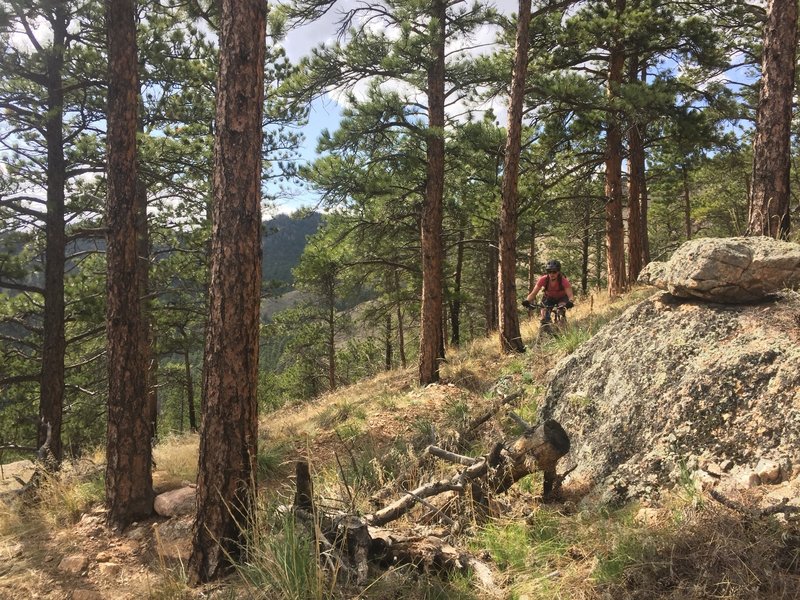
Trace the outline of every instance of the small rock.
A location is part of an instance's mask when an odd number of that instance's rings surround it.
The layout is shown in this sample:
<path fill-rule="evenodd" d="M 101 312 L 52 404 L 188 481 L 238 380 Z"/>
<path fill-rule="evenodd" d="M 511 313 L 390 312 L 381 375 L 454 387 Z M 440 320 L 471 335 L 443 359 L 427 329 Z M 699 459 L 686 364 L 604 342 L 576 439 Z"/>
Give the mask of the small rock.
<path fill-rule="evenodd" d="M 750 489 L 759 486 L 761 483 L 760 477 L 757 473 L 750 471 L 745 471 L 738 479 L 738 484 L 740 488 L 746 489 Z"/>
<path fill-rule="evenodd" d="M 21 543 L 16 543 L 0 550 L 0 557 L 7 558 L 17 558 L 23 554 L 23 547 Z"/>
<path fill-rule="evenodd" d="M 126 532 L 126 537 L 131 540 L 139 541 L 144 539 L 146 536 L 146 527 L 137 527 L 135 526 Z"/>
<path fill-rule="evenodd" d="M 636 522 L 650 527 L 658 525 L 660 517 L 661 511 L 655 508 L 648 507 L 644 507 L 639 510 L 634 518 Z"/>
<path fill-rule="evenodd" d="M 84 555 L 72 555 L 63 558 L 58 566 L 58 570 L 73 575 L 80 575 L 88 567 L 89 559 Z"/>
<path fill-rule="evenodd" d="M 719 476 L 711 474 L 705 470 L 701 470 L 696 472 L 696 478 L 699 483 L 702 490 L 706 490 L 712 488 L 716 485 L 719 480 Z"/>
<path fill-rule="evenodd" d="M 769 484 L 778 483 L 780 480 L 780 465 L 774 461 L 766 459 L 760 459 L 756 467 L 755 472 L 759 477 L 762 483 Z"/>
<path fill-rule="evenodd" d="M 111 553 L 106 551 L 101 551 L 96 555 L 95 559 L 97 563 L 108 562 L 111 558 Z"/>
<path fill-rule="evenodd" d="M 116 577 L 120 573 L 121 569 L 121 565 L 116 563 L 106 562 L 98 564 L 98 566 L 100 573 L 103 577 Z"/>
<path fill-rule="evenodd" d="M 730 459 L 726 459 L 720 462 L 720 468 L 725 472 L 730 472 L 734 465 L 733 461 L 729 460 Z"/>
<path fill-rule="evenodd" d="M 80 520 L 80 525 L 97 525 L 101 523 L 101 517 L 96 515 L 84 514 Z"/>

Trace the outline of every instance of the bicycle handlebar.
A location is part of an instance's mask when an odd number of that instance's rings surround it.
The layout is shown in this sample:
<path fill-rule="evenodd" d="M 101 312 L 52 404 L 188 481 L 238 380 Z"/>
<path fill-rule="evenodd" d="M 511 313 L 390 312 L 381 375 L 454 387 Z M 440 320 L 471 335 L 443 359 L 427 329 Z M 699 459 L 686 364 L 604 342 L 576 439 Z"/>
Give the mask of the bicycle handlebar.
<path fill-rule="evenodd" d="M 574 302 L 570 301 L 560 302 L 554 305 L 547 305 L 541 302 L 541 301 L 535 304 L 532 304 L 526 300 L 522 301 L 522 306 L 531 310 L 537 308 L 552 309 L 562 307 L 568 309 L 574 307 Z"/>

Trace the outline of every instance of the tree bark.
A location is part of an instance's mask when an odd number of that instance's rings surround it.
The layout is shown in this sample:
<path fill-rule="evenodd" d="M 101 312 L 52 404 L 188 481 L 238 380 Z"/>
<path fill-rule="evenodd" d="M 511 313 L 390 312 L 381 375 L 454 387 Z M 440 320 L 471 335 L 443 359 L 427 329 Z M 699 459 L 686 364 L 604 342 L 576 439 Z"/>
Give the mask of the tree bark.
<path fill-rule="evenodd" d="M 591 240 L 592 207 L 591 202 L 587 199 L 584 205 L 584 209 L 581 238 L 581 286 L 583 294 L 587 294 L 589 285 L 589 264 Z"/>
<path fill-rule="evenodd" d="M 42 447 L 48 435 L 48 424 L 52 431 L 49 452 L 57 467 L 63 457 L 61 434 L 65 383 L 65 320 L 64 275 L 66 238 L 65 233 L 65 200 L 66 166 L 64 153 L 63 120 L 64 109 L 63 74 L 65 44 L 68 19 L 66 2 L 55 2 L 52 21 L 53 41 L 45 59 L 47 94 L 47 116 L 44 133 L 47 146 L 47 191 L 44 304 L 42 357 L 40 383 L 39 425 L 37 435 L 37 446 Z"/>
<path fill-rule="evenodd" d="M 335 342 L 336 328 L 335 289 L 335 275 L 332 275 L 330 285 L 328 291 L 328 313 L 326 317 L 328 328 L 327 350 L 328 356 L 328 382 L 329 390 L 335 390 L 337 386 L 336 381 L 336 349 Z"/>
<path fill-rule="evenodd" d="M 516 248 L 518 210 L 518 185 L 522 122 L 525 92 L 525 82 L 528 62 L 529 28 L 531 13 L 531 0 L 519 0 L 518 19 L 515 48 L 515 54 L 511 85 L 511 94 L 509 106 L 508 128 L 504 159 L 500 221 L 498 289 L 499 321 L 500 326 L 499 333 L 501 351 L 509 353 L 514 352 L 524 352 L 525 348 L 521 338 L 519 315 L 517 306 L 516 273 L 517 261 Z"/>
<path fill-rule="evenodd" d="M 158 361 L 153 351 L 154 339 L 151 323 L 152 303 L 149 298 L 150 284 L 149 272 L 150 258 L 150 242 L 147 211 L 147 186 L 140 176 L 137 182 L 137 187 L 135 211 L 136 217 L 138 268 L 139 289 L 142 298 L 141 302 L 142 314 L 141 324 L 143 329 L 145 359 L 147 379 L 148 411 L 152 425 L 153 436 L 157 437 L 158 413 L 158 397 L 156 384 Z M 143 134 L 144 130 L 142 119 L 138 119 L 138 131 Z M 141 99 L 141 91 L 136 95 Z"/>
<path fill-rule="evenodd" d="M 454 293 L 450 311 L 451 333 L 451 344 L 457 347 L 460 343 L 460 327 L 461 305 L 462 280 L 464 257 L 464 239 L 465 235 L 463 230 L 460 230 L 456 257 L 456 266 L 454 278 Z"/>
<path fill-rule="evenodd" d="M 531 219 L 529 232 L 530 236 L 529 240 L 530 242 L 528 269 L 528 291 L 532 290 L 535 285 L 537 277 L 536 260 L 536 223 L 535 219 Z"/>
<path fill-rule="evenodd" d="M 635 154 L 632 155 L 631 160 L 635 160 L 635 169 L 638 175 L 640 220 L 641 256 L 640 270 L 651 261 L 650 252 L 648 217 L 648 207 L 649 203 L 647 189 L 646 161 L 646 155 L 644 147 L 644 142 L 646 131 L 646 123 L 637 123 L 637 134 L 638 140 Z M 647 75 L 646 65 L 642 65 L 640 76 L 641 81 L 646 81 Z"/>
<path fill-rule="evenodd" d="M 443 278 L 443 250 L 442 231 L 445 147 L 444 140 L 445 112 L 445 52 L 446 0 L 432 0 L 431 8 L 432 26 L 436 28 L 431 41 L 431 61 L 428 68 L 427 85 L 428 108 L 427 157 L 427 179 L 421 219 L 422 289 L 420 349 L 419 358 L 419 380 L 422 385 L 439 381 L 440 344 L 442 336 Z"/>
<path fill-rule="evenodd" d="M 407 366 L 407 360 L 405 350 L 404 325 L 402 306 L 400 300 L 401 287 L 400 282 L 399 270 L 395 269 L 394 274 L 395 291 L 397 299 L 396 313 L 397 321 L 398 343 L 398 349 L 401 366 L 404 370 Z"/>
<path fill-rule="evenodd" d="M 753 179 L 750 204 L 748 234 L 787 239 L 790 229 L 789 205 L 790 197 L 790 143 L 792 104 L 796 65 L 798 0 L 768 0 L 767 21 L 765 27 L 761 85 L 756 120 L 756 131 L 754 141 Z"/>
<path fill-rule="evenodd" d="M 486 324 L 485 329 L 487 335 L 498 330 L 498 311 L 497 277 L 499 269 L 498 256 L 498 248 L 493 243 L 487 244 L 486 269 L 486 277 L 484 287 L 485 292 L 484 307 Z M 499 240 L 499 228 L 496 222 L 493 221 L 489 229 L 488 239 L 493 240 Z"/>
<path fill-rule="evenodd" d="M 134 0 L 117 0 L 106 5 L 109 58 L 107 165 L 108 192 L 106 212 L 107 236 L 107 314 L 108 408 L 106 490 L 109 524 L 122 529 L 133 521 L 152 514 L 153 498 L 151 467 L 152 426 L 148 406 L 144 328 L 142 324 L 140 281 L 138 274 L 136 212 L 137 178 L 136 143 L 138 92 L 137 55 Z"/>
<path fill-rule="evenodd" d="M 684 209 L 684 226 L 686 239 L 691 241 L 693 233 L 692 231 L 691 210 L 691 199 L 689 185 L 689 177 L 687 164 L 683 163 L 681 166 L 681 179 L 683 191 Z"/>
<path fill-rule="evenodd" d="M 237 557 L 242 549 L 243 530 L 250 522 L 255 490 L 257 447 L 257 382 L 259 342 L 259 308 L 261 277 L 261 158 L 266 22 L 266 3 L 261 0 L 220 0 L 220 48 L 214 157 L 209 316 L 204 358 L 203 407 L 197 492 L 197 511 L 188 568 L 190 584 L 212 580 L 225 572 L 229 557 Z"/>
<path fill-rule="evenodd" d="M 644 148 L 639 123 L 635 120 L 631 124 L 628 136 L 629 150 L 629 157 L 628 161 L 629 173 L 628 228 L 628 279 L 631 283 L 636 281 L 642 268 L 643 250 L 643 242 L 642 238 L 643 228 L 641 208 L 643 184 L 645 175 L 644 170 Z M 636 77 L 637 69 L 633 69 L 632 77 Z"/>
<path fill-rule="evenodd" d="M 186 396 L 190 431 L 195 432 L 198 430 L 195 411 L 194 390 L 194 385 L 191 370 L 190 353 L 187 339 L 184 351 L 184 364 L 186 383 Z"/>
<path fill-rule="evenodd" d="M 622 138 L 618 112 L 614 108 L 613 104 L 619 96 L 625 58 L 622 45 L 615 45 L 610 52 L 607 96 L 610 102 L 606 132 L 605 177 L 605 192 L 606 238 L 608 286 L 609 295 L 615 296 L 623 292 L 627 285 L 625 268 L 624 245 L 624 233 L 622 211 Z M 616 0 L 618 16 L 624 9 L 626 0 Z"/>

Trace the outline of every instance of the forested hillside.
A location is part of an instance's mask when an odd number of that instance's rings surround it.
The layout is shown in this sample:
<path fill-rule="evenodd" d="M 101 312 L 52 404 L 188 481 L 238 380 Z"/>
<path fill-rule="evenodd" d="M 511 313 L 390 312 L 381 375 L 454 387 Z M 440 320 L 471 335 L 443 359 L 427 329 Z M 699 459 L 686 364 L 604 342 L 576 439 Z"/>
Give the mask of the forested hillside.
<path fill-rule="evenodd" d="M 787 245 L 798 239 L 796 83 L 798 0 L 732 1 L 614 0 L 430 0 L 288 0 L 269 4 L 261 0 L 5 0 L 0 3 L 0 333 L 0 453 L 5 460 L 38 459 L 26 491 L 59 474 L 64 463 L 103 447 L 103 520 L 117 533 L 153 515 L 153 445 L 176 433 L 199 432 L 197 493 L 186 581 L 197 587 L 224 575 L 245 549 L 256 499 L 260 414 L 281 414 L 380 373 L 402 370 L 409 386 L 436 385 L 456 352 L 489 337 L 507 359 L 535 346 L 522 332 L 526 317 L 550 318 L 521 300 L 592 306 L 600 290 L 614 300 L 629 292 L 643 271 L 697 238 L 768 237 Z M 305 203 L 294 217 L 263 215 Z M 333 103 L 323 128 L 313 118 Z"/>
<path fill-rule="evenodd" d="M 262 243 L 262 278 L 268 282 L 273 281 L 290 287 L 293 282 L 292 269 L 298 264 L 307 242 L 307 238 L 315 233 L 320 225 L 322 217 L 319 213 L 313 212 L 308 214 L 292 216 L 279 215 L 265 222 L 263 229 L 265 233 Z"/>

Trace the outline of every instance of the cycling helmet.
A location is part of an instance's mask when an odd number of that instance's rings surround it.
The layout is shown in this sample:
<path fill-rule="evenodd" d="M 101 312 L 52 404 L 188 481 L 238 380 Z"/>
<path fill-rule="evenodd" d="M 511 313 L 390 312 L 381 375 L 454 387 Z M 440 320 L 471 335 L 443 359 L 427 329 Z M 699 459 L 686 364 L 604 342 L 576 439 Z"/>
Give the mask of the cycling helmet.
<path fill-rule="evenodd" d="M 557 260 L 551 260 L 546 263 L 546 269 L 544 269 L 548 272 L 553 271 L 560 271 L 561 269 L 561 263 Z"/>

